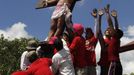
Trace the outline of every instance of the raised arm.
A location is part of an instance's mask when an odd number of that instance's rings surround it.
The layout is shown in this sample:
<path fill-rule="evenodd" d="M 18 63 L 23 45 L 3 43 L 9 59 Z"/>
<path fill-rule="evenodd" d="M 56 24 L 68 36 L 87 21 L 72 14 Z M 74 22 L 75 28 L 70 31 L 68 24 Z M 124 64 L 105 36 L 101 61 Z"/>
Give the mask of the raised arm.
<path fill-rule="evenodd" d="M 101 29 L 101 20 L 102 16 L 104 13 L 102 9 L 101 8 L 98 12 L 99 18 L 98 18 L 97 31 L 98 37 L 100 44 L 102 50 L 106 50 L 103 48 L 105 48 L 105 44 L 103 36 Z"/>
<path fill-rule="evenodd" d="M 117 16 L 117 11 L 116 10 L 112 10 L 111 12 L 111 16 L 114 18 L 115 24 L 115 29 L 118 29 L 119 27 Z"/>
<path fill-rule="evenodd" d="M 108 24 L 108 26 L 114 28 L 113 24 L 109 11 L 110 5 L 108 3 L 107 5 L 104 9 L 105 11 Z"/>
<path fill-rule="evenodd" d="M 119 52 L 120 53 L 126 52 L 129 51 L 134 50 L 134 41 L 131 42 L 126 44 L 120 47 Z"/>
<path fill-rule="evenodd" d="M 91 12 L 91 14 L 94 18 L 95 22 L 94 28 L 94 32 L 96 39 L 98 37 L 97 28 L 97 22 L 98 24 L 97 19 L 97 9 L 96 8 L 92 10 L 94 11 Z"/>
<path fill-rule="evenodd" d="M 72 14 L 70 10 L 68 9 L 65 13 L 65 18 L 66 30 L 69 34 L 69 42 L 71 43 L 74 37 L 73 26 L 72 18 Z"/>
<path fill-rule="evenodd" d="M 52 6 L 56 6 L 59 0 L 40 0 L 37 4 L 36 9 L 40 9 L 50 7 Z"/>

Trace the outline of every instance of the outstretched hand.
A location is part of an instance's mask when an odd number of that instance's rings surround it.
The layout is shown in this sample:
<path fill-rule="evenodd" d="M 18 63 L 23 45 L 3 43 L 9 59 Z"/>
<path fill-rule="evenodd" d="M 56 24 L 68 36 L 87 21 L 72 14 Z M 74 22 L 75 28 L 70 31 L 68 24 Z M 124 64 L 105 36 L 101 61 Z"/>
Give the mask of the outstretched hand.
<path fill-rule="evenodd" d="M 104 10 L 103 9 L 99 9 L 98 11 L 98 15 L 101 16 L 104 14 Z"/>
<path fill-rule="evenodd" d="M 48 4 L 47 5 L 47 0 L 40 0 L 37 4 L 36 9 L 39 9 L 46 8 Z"/>
<path fill-rule="evenodd" d="M 91 15 L 95 18 L 97 18 L 97 9 L 96 8 L 92 10 L 94 11 L 91 12 Z"/>
<path fill-rule="evenodd" d="M 116 10 L 112 10 L 111 12 L 111 16 L 115 18 L 117 17 L 117 11 Z"/>

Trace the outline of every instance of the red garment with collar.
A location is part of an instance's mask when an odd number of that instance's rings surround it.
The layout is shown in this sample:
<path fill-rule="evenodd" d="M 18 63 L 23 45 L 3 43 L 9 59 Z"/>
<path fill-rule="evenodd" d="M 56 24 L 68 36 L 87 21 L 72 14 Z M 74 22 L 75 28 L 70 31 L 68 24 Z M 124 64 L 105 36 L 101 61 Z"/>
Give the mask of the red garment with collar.
<path fill-rule="evenodd" d="M 87 66 L 92 66 L 92 65 L 96 66 L 96 59 L 95 48 L 97 43 L 97 39 L 93 36 L 91 39 L 87 39 L 86 42 L 86 56 Z"/>
<path fill-rule="evenodd" d="M 85 53 L 86 49 L 85 44 L 85 39 L 81 36 L 77 36 L 73 39 L 72 44 L 71 42 L 69 49 L 70 47 L 70 51 L 74 57 L 74 65 L 75 67 L 84 68 L 86 65 Z"/>
<path fill-rule="evenodd" d="M 112 37 L 109 44 L 108 49 L 108 60 L 111 61 L 119 61 L 120 60 L 119 57 L 119 52 L 118 51 L 120 47 L 120 40 L 115 37 Z"/>
<path fill-rule="evenodd" d="M 30 67 L 25 71 L 29 74 L 27 75 L 53 75 L 52 71 L 50 70 L 50 66 L 52 63 L 51 59 L 47 58 L 40 58 L 38 59 L 30 65 Z"/>

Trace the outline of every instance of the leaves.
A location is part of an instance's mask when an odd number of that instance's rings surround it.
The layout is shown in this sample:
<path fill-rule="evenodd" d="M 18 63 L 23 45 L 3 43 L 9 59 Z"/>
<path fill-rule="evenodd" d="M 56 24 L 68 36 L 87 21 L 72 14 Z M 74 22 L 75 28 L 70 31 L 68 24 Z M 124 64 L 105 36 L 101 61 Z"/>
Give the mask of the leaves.
<path fill-rule="evenodd" d="M 15 39 L 11 41 L 10 42 L 7 38 L 6 40 L 2 34 L 0 37 L 0 75 L 9 75 L 14 71 L 19 70 L 20 66 L 20 58 L 22 53 L 26 50 L 27 42 L 32 39 L 38 40 L 34 38 L 29 39 L 23 38 L 19 39 Z"/>

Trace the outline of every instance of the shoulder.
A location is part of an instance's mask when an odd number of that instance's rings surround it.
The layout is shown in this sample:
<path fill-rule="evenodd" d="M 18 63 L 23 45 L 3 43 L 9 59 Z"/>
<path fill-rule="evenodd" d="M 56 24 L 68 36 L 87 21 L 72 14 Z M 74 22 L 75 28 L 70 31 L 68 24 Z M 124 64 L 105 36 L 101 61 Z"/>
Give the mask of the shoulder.
<path fill-rule="evenodd" d="M 57 53 L 53 55 L 52 60 L 61 58 L 61 56 L 59 52 L 59 50 Z"/>
<path fill-rule="evenodd" d="M 80 39 L 80 36 L 75 36 L 74 40 L 79 39 Z"/>
<path fill-rule="evenodd" d="M 76 36 L 74 39 L 75 41 L 84 40 L 86 39 L 82 36 Z"/>
<path fill-rule="evenodd" d="M 21 56 L 21 57 L 25 57 L 28 52 L 29 51 L 24 51 Z"/>
<path fill-rule="evenodd" d="M 21 54 L 27 54 L 28 52 L 29 51 L 25 51 Z"/>

